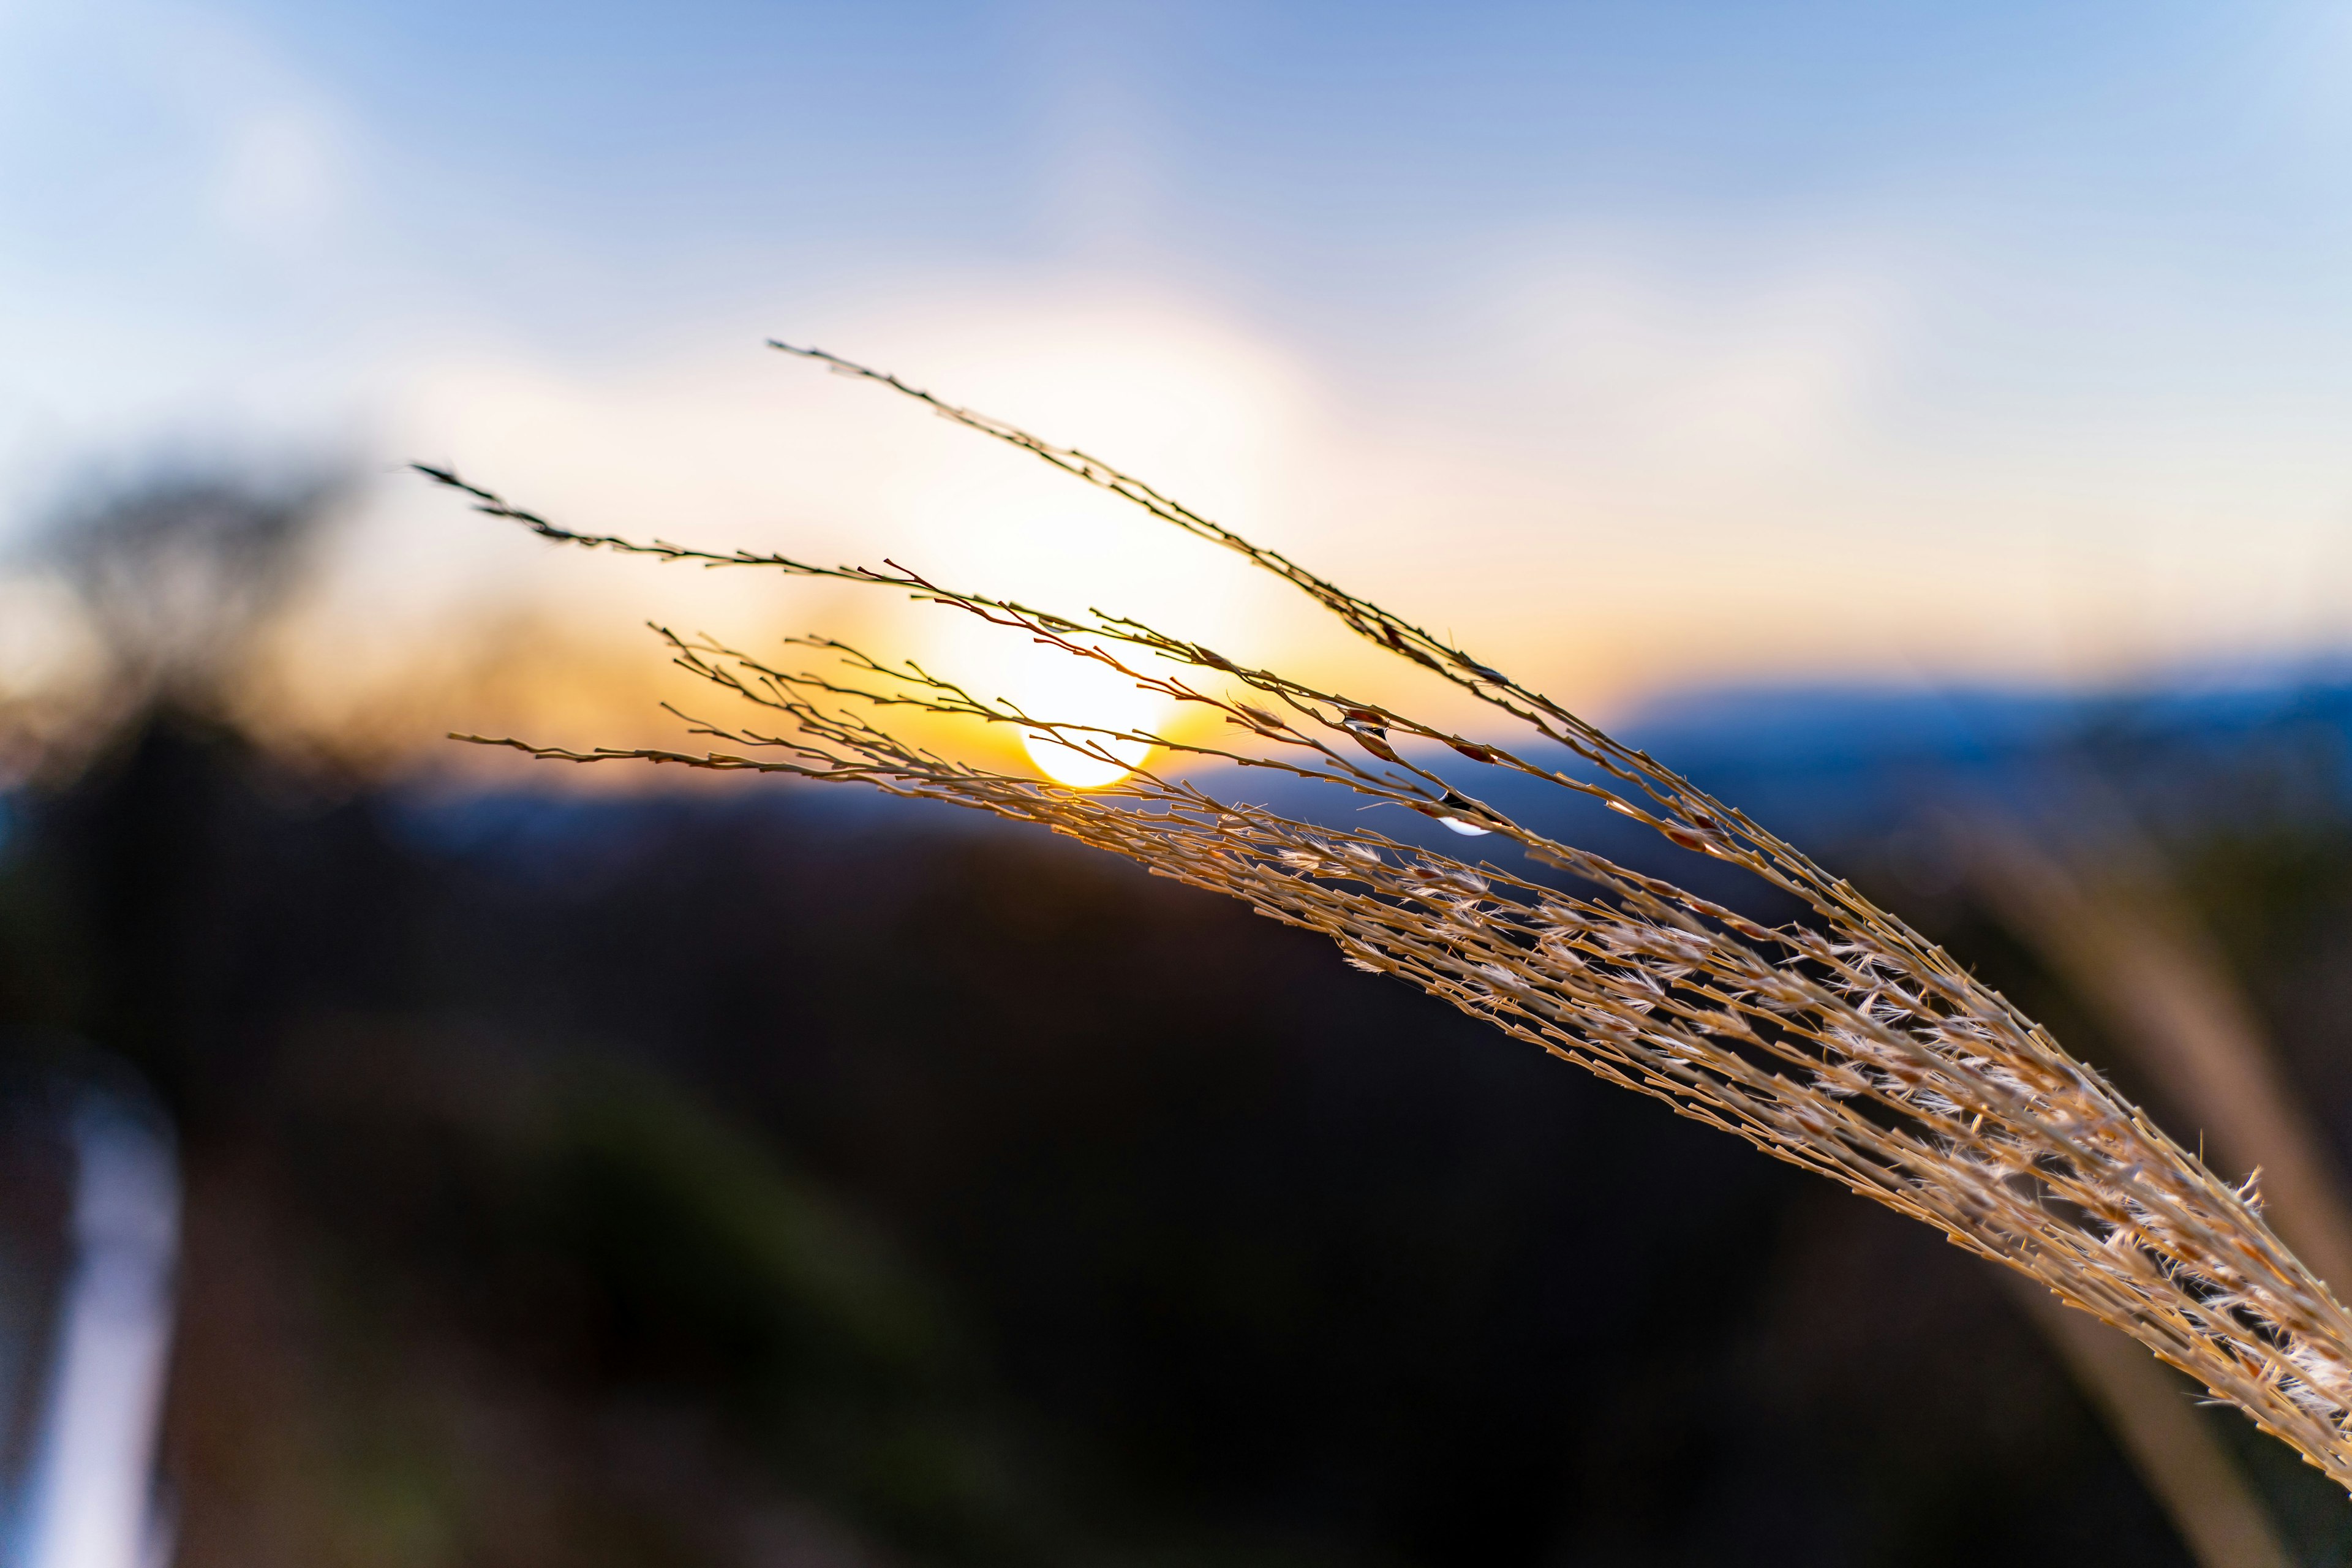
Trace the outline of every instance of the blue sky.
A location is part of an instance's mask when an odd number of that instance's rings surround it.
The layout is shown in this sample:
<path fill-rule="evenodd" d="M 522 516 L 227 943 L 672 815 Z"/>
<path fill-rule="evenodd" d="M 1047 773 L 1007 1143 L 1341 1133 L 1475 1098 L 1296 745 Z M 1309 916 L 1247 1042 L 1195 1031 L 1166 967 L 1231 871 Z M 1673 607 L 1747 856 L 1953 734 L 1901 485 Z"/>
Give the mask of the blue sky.
<path fill-rule="evenodd" d="M 1179 476 L 1253 527 L 1601 699 L 1683 681 L 1784 678 L 2095 679 L 2334 648 L 2352 625 L 2352 12 L 2272 5 L 892 5 L 15 3 L 0 5 L 0 534 L 29 524 L 62 484 L 169 452 L 443 457 L 625 523 L 646 497 L 685 497 L 714 529 L 794 542 L 788 513 L 846 550 L 1001 543 L 974 565 L 1158 569 L 1030 521 L 1026 490 L 958 521 L 953 490 L 911 500 L 864 477 L 943 463 L 896 412 L 761 358 L 761 335 L 808 335 Z M 446 531 L 457 526 L 387 477 L 347 570 L 374 601 L 435 606 L 607 592 Z M 1228 585 L 1185 580 L 1213 620 L 1258 622 Z M 805 427 L 760 451 L 726 411 Z"/>

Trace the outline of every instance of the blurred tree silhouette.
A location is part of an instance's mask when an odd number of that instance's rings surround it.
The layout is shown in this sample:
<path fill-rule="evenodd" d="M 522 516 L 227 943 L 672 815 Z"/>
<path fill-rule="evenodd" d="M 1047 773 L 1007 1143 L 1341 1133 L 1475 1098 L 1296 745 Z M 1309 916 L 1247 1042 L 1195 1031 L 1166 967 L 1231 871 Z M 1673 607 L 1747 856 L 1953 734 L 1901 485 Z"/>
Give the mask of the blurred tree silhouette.
<path fill-rule="evenodd" d="M 125 712 L 156 709 L 216 716 L 230 699 L 260 633 L 301 580 L 316 542 L 349 487 L 341 474 L 267 483 L 227 474 L 165 474 L 126 488 L 100 491 L 62 511 L 42 536 L 38 550 L 75 588 L 102 641 Z"/>
<path fill-rule="evenodd" d="M 269 621 L 299 585 L 346 486 L 340 474 L 267 480 L 226 471 L 178 470 L 111 489 L 93 487 L 39 533 L 35 550 L 74 590 L 98 636 L 104 668 L 69 757 L 50 759 L 60 786 L 34 802 L 28 875 L 40 887 L 46 933 L 28 932 L 14 978 L 21 1010 L 51 1024 L 71 1024 L 146 1071 L 184 1116 L 205 1079 L 196 1070 L 207 992 L 222 979 L 216 944 L 234 913 L 217 907 L 210 888 L 228 821 L 274 764 L 256 754 L 239 727 L 242 686 Z"/>

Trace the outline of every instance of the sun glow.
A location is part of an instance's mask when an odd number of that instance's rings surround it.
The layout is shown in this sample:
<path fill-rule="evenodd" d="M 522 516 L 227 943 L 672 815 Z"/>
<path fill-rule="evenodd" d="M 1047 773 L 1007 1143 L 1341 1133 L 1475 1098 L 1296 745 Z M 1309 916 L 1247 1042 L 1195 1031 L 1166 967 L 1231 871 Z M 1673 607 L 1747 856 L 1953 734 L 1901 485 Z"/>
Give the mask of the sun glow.
<path fill-rule="evenodd" d="M 1061 658 L 1028 658 L 1004 683 L 1024 714 L 1044 721 L 1093 726 L 1099 731 L 1071 731 L 1060 737 L 1043 729 L 1024 731 L 1022 744 L 1031 762 L 1054 781 L 1078 789 L 1100 788 L 1118 782 L 1142 764 L 1155 748 L 1148 737 L 1160 733 L 1170 715 L 1169 700 L 1099 667 Z"/>
<path fill-rule="evenodd" d="M 1024 737 L 1024 749 L 1039 768 L 1055 781 L 1080 789 L 1100 788 L 1124 778 L 1143 763 L 1153 748 L 1142 741 L 1073 735 L 1068 742 L 1058 741 L 1044 731 L 1031 731 Z M 1087 747 L 1097 747 L 1110 758 L 1095 755 Z"/>

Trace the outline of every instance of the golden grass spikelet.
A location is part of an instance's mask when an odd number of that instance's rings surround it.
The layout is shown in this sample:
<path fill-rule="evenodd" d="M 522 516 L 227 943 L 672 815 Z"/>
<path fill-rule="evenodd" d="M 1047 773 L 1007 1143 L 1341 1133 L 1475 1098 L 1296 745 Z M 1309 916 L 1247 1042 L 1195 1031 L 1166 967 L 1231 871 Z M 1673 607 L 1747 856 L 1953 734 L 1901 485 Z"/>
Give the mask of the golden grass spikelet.
<path fill-rule="evenodd" d="M 734 725 L 687 719 L 717 750 L 572 751 L 463 736 L 564 761 L 642 760 L 866 784 L 901 796 L 946 800 L 1043 826 L 1334 939 L 1352 967 L 1402 977 L 1524 1041 L 1937 1227 L 1958 1245 L 2017 1269 L 2142 1342 L 2352 1490 L 2352 1321 L 2321 1281 L 2276 1239 L 2255 1209 L 2045 1033 L 1927 940 L 1742 813 L 1464 651 L 1214 523 L 1107 464 L 819 351 L 786 349 L 892 390 L 1100 488 L 1292 584 L 1360 635 L 1449 681 L 1591 766 L 1571 773 L 1349 695 L 1324 691 L 1120 616 L 1070 617 L 937 584 L 902 568 L 823 567 L 776 556 L 576 533 L 436 468 L 428 475 L 553 541 L 717 566 L 752 566 L 893 588 L 947 605 L 1117 673 L 1171 702 L 1229 720 L 1227 746 L 1055 720 L 820 637 L 788 640 L 832 668 L 790 668 L 711 641 L 662 631 L 679 666 L 771 717 Z M 1516 846 L 1531 861 L 1574 877 L 1581 893 L 1359 831 L 1333 830 L 1213 797 L 1185 779 L 1147 766 L 1092 793 L 950 760 L 899 738 L 886 721 L 899 708 L 1036 731 L 1124 770 L 1116 742 L 1326 782 Z M 1434 748 L 1593 797 L 1685 849 L 1736 865 L 1804 904 L 1811 919 L 1771 930 L 1698 895 L 1538 831 L 1453 785 L 1413 757 Z"/>

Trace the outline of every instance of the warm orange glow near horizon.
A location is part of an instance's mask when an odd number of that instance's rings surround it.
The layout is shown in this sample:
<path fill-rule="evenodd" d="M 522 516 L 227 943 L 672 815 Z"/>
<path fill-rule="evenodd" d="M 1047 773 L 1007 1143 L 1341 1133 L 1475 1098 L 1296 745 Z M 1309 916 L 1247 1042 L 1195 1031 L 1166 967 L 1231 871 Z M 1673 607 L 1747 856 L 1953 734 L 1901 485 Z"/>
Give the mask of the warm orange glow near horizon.
<path fill-rule="evenodd" d="M 2043 494 L 2020 506 L 1989 476 L 1847 482 L 1867 451 L 1857 401 L 1879 329 L 1871 314 L 1808 294 L 1715 340 L 1644 329 L 1673 304 L 1586 283 L 1550 302 L 1570 338 L 1617 356 L 1590 373 L 1596 385 L 1637 363 L 1640 397 L 1581 406 L 1573 428 L 1474 425 L 1478 412 L 1318 378 L 1301 353 L 1199 303 L 1115 290 L 978 300 L 950 294 L 821 321 L 821 340 L 953 399 L 1105 457 L 1192 507 L 1456 642 L 1600 722 L 1677 687 L 1784 682 L 2089 686 L 2210 659 L 2255 659 L 2340 638 L 2342 616 L 2296 562 L 2295 507 L 2252 489 L 2233 510 L 2198 494 L 2147 491 L 2116 516 L 2179 515 L 2137 538 L 2145 570 L 2119 574 L 2093 538 L 2062 543 Z M 931 580 L 1060 613 L 1128 616 L 1233 658 L 1473 732 L 1493 714 L 1344 629 L 1233 554 L 895 396 L 757 347 L 716 345 L 687 361 L 587 366 L 471 359 L 415 365 L 382 440 L 394 454 L 428 456 L 576 529 L 845 563 L 897 563 Z M 700 747 L 661 703 L 722 722 L 759 717 L 669 666 L 647 620 L 810 668 L 824 659 L 780 640 L 811 631 L 923 668 L 1037 718 L 1156 733 L 1196 717 L 1007 628 L 889 592 L 749 568 L 711 571 L 551 545 L 387 463 L 273 640 L 249 707 L 268 737 L 392 769 L 465 773 L 505 763 L 449 746 L 453 729 L 568 745 Z M 53 584 L 18 579 L 0 603 L 29 606 L 0 639 L 0 702 L 26 703 L 80 681 L 83 636 Z M 891 709 L 891 723 L 947 752 L 1098 788 L 1123 774 L 1012 726 L 950 725 Z M 2241 530 L 2213 560 L 2216 519 L 2270 512 L 2273 526 Z M 596 768 L 592 788 L 672 779 L 673 772 Z"/>

